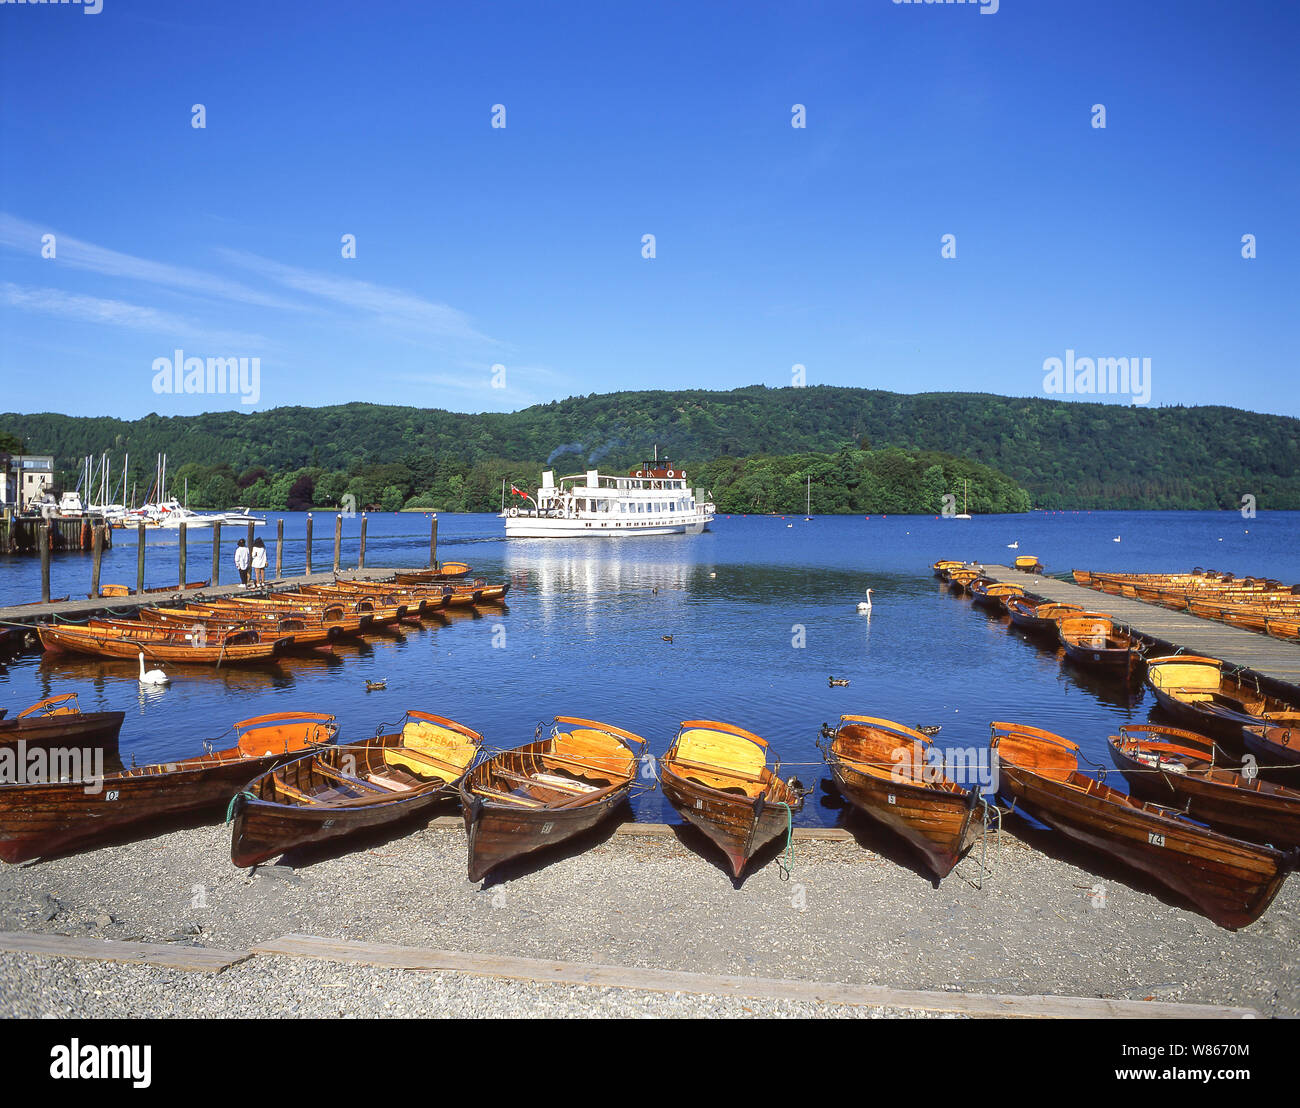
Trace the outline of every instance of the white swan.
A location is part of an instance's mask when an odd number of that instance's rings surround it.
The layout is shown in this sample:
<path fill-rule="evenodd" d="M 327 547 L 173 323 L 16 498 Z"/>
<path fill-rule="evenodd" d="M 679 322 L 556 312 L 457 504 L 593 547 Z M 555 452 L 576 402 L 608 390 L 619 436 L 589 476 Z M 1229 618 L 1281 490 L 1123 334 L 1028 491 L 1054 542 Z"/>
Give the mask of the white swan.
<path fill-rule="evenodd" d="M 870 613 L 872 610 L 872 603 L 871 598 L 872 588 L 866 589 L 866 601 L 857 603 L 857 611 L 861 613 Z"/>
<path fill-rule="evenodd" d="M 1007 549 L 1019 549 L 1019 544 L 1017 540 L 1012 543 L 1007 545 Z"/>
<path fill-rule="evenodd" d="M 1116 543 L 1121 542 L 1121 537 L 1117 536 L 1111 541 L 1116 542 Z"/>
<path fill-rule="evenodd" d="M 168 685 L 171 681 L 161 669 L 145 670 L 145 654 L 141 650 L 138 655 L 140 668 L 139 675 L 139 683 L 143 685 L 160 686 Z"/>

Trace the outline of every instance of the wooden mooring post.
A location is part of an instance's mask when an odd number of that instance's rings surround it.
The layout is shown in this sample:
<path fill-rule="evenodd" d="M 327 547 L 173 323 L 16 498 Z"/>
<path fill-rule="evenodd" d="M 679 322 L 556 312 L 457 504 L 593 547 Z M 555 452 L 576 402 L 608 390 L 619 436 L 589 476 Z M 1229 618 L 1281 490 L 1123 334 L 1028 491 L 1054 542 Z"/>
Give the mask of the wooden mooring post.
<path fill-rule="evenodd" d="M 283 518 L 279 518 L 277 522 L 276 554 L 275 569 L 275 576 L 278 581 L 282 576 L 282 567 L 284 524 Z"/>
<path fill-rule="evenodd" d="M 144 593 L 145 569 L 146 525 L 142 520 L 137 527 L 137 573 L 136 594 L 139 595 Z"/>
<path fill-rule="evenodd" d="M 305 569 L 305 575 L 310 575 L 312 571 L 312 541 L 313 519 L 312 514 L 308 513 L 306 521 L 306 535 L 305 550 L 306 554 Z"/>
<path fill-rule="evenodd" d="M 103 524 L 97 523 L 92 526 L 92 577 L 90 595 L 93 599 L 99 596 L 103 549 Z"/>
<path fill-rule="evenodd" d="M 187 580 L 187 550 L 188 546 L 186 522 L 182 521 L 179 525 L 178 531 L 179 535 L 179 563 L 178 567 L 179 573 L 179 588 L 184 590 Z"/>
<path fill-rule="evenodd" d="M 361 519 L 360 541 L 358 569 L 365 569 L 365 564 L 367 526 L 367 515 L 363 511 Z"/>
<path fill-rule="evenodd" d="M 342 513 L 338 512 L 335 521 L 334 544 L 333 571 L 337 575 L 340 569 L 341 563 L 342 519 Z"/>
<path fill-rule="evenodd" d="M 428 568 L 433 569 L 437 567 L 437 546 L 438 518 L 436 513 L 433 513 L 431 521 L 431 531 L 429 561 Z"/>
<path fill-rule="evenodd" d="M 214 587 L 219 584 L 220 568 L 220 534 L 221 526 L 220 522 L 214 522 L 213 527 L 211 583 Z"/>
<path fill-rule="evenodd" d="M 41 523 L 38 533 L 39 537 L 41 568 L 41 603 L 50 603 L 50 544 L 51 540 L 50 525 L 47 520 Z"/>

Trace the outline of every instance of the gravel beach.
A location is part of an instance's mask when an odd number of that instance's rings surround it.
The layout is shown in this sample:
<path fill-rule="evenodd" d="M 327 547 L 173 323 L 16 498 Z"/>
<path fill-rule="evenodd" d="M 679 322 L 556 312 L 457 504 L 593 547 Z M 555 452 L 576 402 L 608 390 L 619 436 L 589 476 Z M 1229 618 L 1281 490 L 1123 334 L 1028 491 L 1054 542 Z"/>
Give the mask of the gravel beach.
<path fill-rule="evenodd" d="M 738 890 L 688 829 L 663 835 L 598 834 L 490 877 L 483 889 L 466 881 L 464 833 L 454 825 L 427 826 L 352 843 L 353 848 L 298 853 L 282 864 L 245 872 L 229 865 L 229 828 L 204 824 L 0 872 L 0 930 L 207 946 L 239 951 L 286 933 L 470 952 L 720 974 L 881 985 L 910 989 L 1194 1002 L 1253 1007 L 1266 1015 L 1300 1015 L 1300 885 L 1293 877 L 1261 920 L 1238 933 L 1224 931 L 1135 878 L 1053 836 L 1013 822 L 990 841 L 981 889 L 978 847 L 938 889 L 897 844 L 868 827 L 854 827 L 855 841 L 798 841 L 789 881 L 770 849 Z M 0 955 L 0 1015 L 13 1016 L 865 1016 L 914 1015 L 907 1010 L 521 982 L 467 974 L 417 971 L 260 955 L 218 974 L 8 953 Z"/>

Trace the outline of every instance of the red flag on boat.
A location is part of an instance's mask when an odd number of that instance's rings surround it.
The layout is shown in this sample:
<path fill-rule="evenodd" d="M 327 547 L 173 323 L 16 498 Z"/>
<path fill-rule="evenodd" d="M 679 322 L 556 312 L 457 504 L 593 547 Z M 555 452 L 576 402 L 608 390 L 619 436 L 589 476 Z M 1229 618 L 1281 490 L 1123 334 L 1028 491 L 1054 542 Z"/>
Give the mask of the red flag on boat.
<path fill-rule="evenodd" d="M 525 497 L 528 495 L 515 487 L 516 486 L 511 485 L 511 493 L 518 496 Z"/>

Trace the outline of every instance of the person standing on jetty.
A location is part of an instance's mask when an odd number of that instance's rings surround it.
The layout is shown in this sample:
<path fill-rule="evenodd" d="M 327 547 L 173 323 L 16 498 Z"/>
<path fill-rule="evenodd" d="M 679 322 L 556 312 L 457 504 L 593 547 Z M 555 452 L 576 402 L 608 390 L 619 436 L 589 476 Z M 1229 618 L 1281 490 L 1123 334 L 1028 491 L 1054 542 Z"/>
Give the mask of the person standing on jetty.
<path fill-rule="evenodd" d="M 265 571 L 267 564 L 267 551 L 261 538 L 255 538 L 251 554 L 251 563 L 255 578 L 255 586 L 265 586 Z"/>
<path fill-rule="evenodd" d="M 240 576 L 241 583 L 247 587 L 249 582 L 250 552 L 244 539 L 240 538 L 234 552 L 234 560 L 235 566 Z"/>

